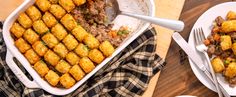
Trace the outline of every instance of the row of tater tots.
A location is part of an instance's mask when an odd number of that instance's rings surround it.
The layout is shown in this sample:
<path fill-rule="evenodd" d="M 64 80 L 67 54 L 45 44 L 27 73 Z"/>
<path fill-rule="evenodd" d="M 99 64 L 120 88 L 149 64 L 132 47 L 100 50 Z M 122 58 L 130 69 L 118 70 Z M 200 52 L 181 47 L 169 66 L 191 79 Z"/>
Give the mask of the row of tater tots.
<path fill-rule="evenodd" d="M 87 32 L 79 25 L 77 23 L 73 17 L 69 12 L 74 9 L 76 4 L 78 6 L 86 2 L 86 0 L 40 0 L 36 0 L 35 5 L 30 6 L 26 11 L 20 14 L 16 22 L 12 26 L 10 30 L 14 37 L 15 41 L 15 45 L 21 53 L 23 53 L 26 58 L 33 67 L 38 73 L 41 77 L 46 79 L 51 86 L 57 86 L 59 82 L 63 87 L 68 88 L 72 87 L 75 83 L 77 81 L 81 80 L 85 75 L 85 74 L 90 72 L 94 69 L 96 64 L 100 64 L 105 58 L 110 56 L 114 52 L 114 48 L 109 41 L 105 41 L 101 43 L 91 34 Z M 53 66 L 53 69 L 48 68 Z"/>

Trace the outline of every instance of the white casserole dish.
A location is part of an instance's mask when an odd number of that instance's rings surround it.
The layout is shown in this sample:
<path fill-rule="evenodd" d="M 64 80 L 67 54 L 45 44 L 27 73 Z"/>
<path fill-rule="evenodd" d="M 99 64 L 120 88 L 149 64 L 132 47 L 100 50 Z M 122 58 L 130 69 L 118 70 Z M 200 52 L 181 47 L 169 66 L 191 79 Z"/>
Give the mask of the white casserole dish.
<path fill-rule="evenodd" d="M 145 22 L 132 18 L 124 16 L 118 16 L 114 21 L 115 25 L 113 29 L 119 28 L 121 26 L 128 26 L 132 31 L 128 37 L 116 50 L 112 55 L 111 57 L 105 59 L 101 64 L 97 65 L 95 69 L 84 77 L 83 79 L 79 81 L 72 87 L 68 89 L 60 88 L 53 87 L 40 77 L 36 71 L 32 68 L 30 64 L 24 56 L 24 55 L 20 53 L 14 44 L 14 41 L 9 30 L 12 25 L 16 20 L 19 14 L 19 13 L 23 12 L 30 6 L 34 4 L 35 0 L 25 0 L 16 10 L 9 15 L 4 24 L 3 29 L 3 37 L 6 44 L 7 48 L 6 62 L 10 68 L 13 72 L 24 85 L 29 88 L 40 88 L 45 90 L 46 91 L 55 95 L 65 95 L 74 91 L 75 90 L 93 75 L 110 61 L 111 61 L 113 57 L 114 57 L 125 48 L 133 41 L 139 36 L 149 27 L 150 23 Z M 118 0 L 119 3 L 122 10 L 139 14 L 143 14 L 151 16 L 155 16 L 155 10 L 154 1 L 152 0 Z M 16 64 L 13 60 L 14 56 L 29 73 L 32 77 L 33 81 L 29 80 L 26 76 Z"/>

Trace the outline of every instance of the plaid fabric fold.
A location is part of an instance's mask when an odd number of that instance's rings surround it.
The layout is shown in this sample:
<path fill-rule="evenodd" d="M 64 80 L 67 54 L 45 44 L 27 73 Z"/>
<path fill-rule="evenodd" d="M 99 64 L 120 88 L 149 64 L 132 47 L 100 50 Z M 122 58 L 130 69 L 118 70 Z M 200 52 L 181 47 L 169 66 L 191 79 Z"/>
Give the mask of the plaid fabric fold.
<path fill-rule="evenodd" d="M 154 29 L 150 29 L 146 31 L 126 48 L 120 53 L 110 62 L 100 70 L 87 81 L 76 90 L 72 93 L 65 96 L 69 97 L 73 96 L 84 97 L 97 97 L 101 96 L 110 97 L 124 97 L 122 96 L 128 97 L 139 96 L 143 94 L 147 87 L 149 82 L 153 75 L 154 75 L 159 71 L 165 66 L 165 62 L 155 53 L 156 49 L 156 36 L 155 38 L 156 33 Z M 54 96 L 41 89 L 30 89 L 24 86 L 11 71 L 5 62 L 6 51 L 6 47 L 2 38 L 2 34 L 0 34 L 0 92 L 0 97 L 4 96 L 9 97 L 9 96 L 16 97 L 26 96 L 33 97 L 52 97 Z M 31 76 L 25 71 L 22 67 L 22 71 L 26 73 L 27 76 Z M 20 63 L 16 63 L 20 66 Z M 0 31 L 1 33 L 1 28 Z"/>

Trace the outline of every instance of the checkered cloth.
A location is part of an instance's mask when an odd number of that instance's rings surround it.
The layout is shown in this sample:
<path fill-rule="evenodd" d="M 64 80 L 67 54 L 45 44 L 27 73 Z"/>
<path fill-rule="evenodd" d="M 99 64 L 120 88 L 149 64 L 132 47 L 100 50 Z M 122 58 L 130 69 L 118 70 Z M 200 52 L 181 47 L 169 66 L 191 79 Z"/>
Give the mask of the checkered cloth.
<path fill-rule="evenodd" d="M 153 75 L 154 75 L 159 71 L 165 66 L 165 62 L 155 53 L 156 47 L 156 40 L 155 33 L 154 29 L 150 29 L 143 34 L 139 37 L 133 42 L 124 50 L 119 54 L 109 63 L 100 70 L 85 83 L 72 93 L 66 96 L 70 97 L 73 96 L 78 96 L 78 97 L 82 96 L 89 97 L 93 96 L 98 97 L 98 96 L 119 97 L 123 96 L 128 97 L 138 96 L 142 95 L 147 88 L 149 82 Z M 0 96 L 2 97 L 6 96 L 7 97 L 11 96 L 14 97 L 26 96 L 33 97 L 43 97 L 47 96 L 50 97 L 54 96 L 41 89 L 30 89 L 24 86 L 17 78 L 12 72 L 7 65 L 5 61 L 6 51 L 6 47 L 2 38 L 2 34 L 0 34 L 0 92 Z M 22 71 L 26 73 L 27 76 L 31 76 L 25 71 L 22 67 Z M 0 27 L 2 27 L 2 24 L 0 24 Z M 1 33 L 1 28 L 0 31 Z M 20 63 L 19 64 L 20 67 Z"/>

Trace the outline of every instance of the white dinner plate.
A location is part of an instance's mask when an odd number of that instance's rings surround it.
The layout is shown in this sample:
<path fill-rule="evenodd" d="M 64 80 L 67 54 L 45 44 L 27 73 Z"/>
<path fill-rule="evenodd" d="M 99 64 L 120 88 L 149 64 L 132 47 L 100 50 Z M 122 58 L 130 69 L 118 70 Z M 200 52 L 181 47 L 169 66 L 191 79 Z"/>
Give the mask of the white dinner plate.
<path fill-rule="evenodd" d="M 236 2 L 227 2 L 215 6 L 209 9 L 203 14 L 201 15 L 194 25 L 190 34 L 188 42 L 189 44 L 194 50 L 196 52 L 203 58 L 203 55 L 200 53 L 196 51 L 195 46 L 194 39 L 194 35 L 193 31 L 195 28 L 199 28 L 202 27 L 205 35 L 206 36 L 210 35 L 212 27 L 214 21 L 217 16 L 222 16 L 224 19 L 229 11 L 235 11 L 236 13 Z M 189 59 L 190 65 L 193 71 L 196 76 L 200 81 L 203 84 L 208 88 L 214 91 L 216 91 L 213 84 L 211 84 L 210 80 L 206 77 L 202 71 L 196 67 L 194 63 Z M 228 93 L 228 94 L 232 96 L 236 96 L 236 87 L 230 87 L 228 83 L 228 81 L 227 83 L 222 75 L 223 74 L 217 74 L 217 78 L 219 82 L 224 88 Z M 203 60 L 205 65 L 206 64 L 207 64 L 206 60 Z"/>

